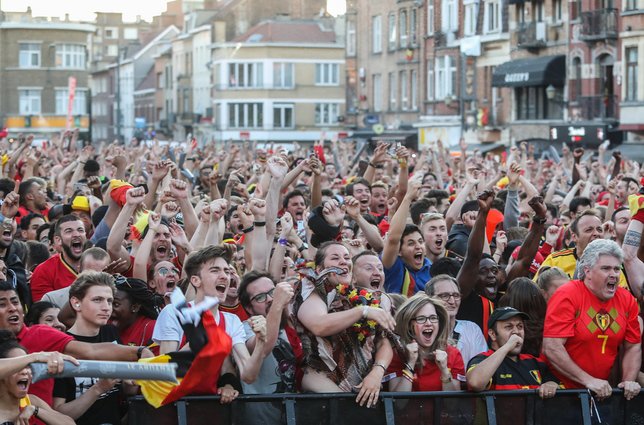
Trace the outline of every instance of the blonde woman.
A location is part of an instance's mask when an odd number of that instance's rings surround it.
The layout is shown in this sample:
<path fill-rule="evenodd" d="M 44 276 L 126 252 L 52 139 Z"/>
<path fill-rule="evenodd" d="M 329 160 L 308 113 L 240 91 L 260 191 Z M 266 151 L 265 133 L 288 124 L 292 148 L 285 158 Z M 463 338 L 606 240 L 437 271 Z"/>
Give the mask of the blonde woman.
<path fill-rule="evenodd" d="M 449 328 L 449 316 L 441 301 L 430 297 L 424 293 L 418 293 L 401 305 L 396 314 L 396 325 L 395 332 L 400 336 L 402 344 L 406 349 L 407 359 L 400 359 L 395 355 L 389 370 L 397 375 L 389 382 L 389 391 L 449 391 L 460 390 L 460 381 L 465 381 L 464 362 L 458 349 L 447 344 Z"/>

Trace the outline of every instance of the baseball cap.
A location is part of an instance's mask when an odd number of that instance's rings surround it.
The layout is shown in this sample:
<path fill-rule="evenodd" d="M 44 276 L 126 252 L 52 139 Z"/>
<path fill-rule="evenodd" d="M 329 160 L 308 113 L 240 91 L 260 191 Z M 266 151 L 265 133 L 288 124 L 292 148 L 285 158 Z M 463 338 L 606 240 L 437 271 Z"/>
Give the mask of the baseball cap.
<path fill-rule="evenodd" d="M 494 324 L 498 321 L 504 321 L 516 316 L 520 316 L 521 318 L 525 320 L 529 319 L 529 316 L 525 313 L 521 312 L 516 309 L 512 307 L 502 307 L 494 310 L 488 321 L 488 328 L 493 328 Z"/>
<path fill-rule="evenodd" d="M 536 274 L 541 265 L 545 260 L 545 259 L 541 253 L 537 252 L 531 263 L 529 270 L 531 274 Z M 511 256 L 515 261 L 518 257 L 518 254 L 520 250 L 521 246 L 517 246 L 513 251 L 511 255 Z"/>

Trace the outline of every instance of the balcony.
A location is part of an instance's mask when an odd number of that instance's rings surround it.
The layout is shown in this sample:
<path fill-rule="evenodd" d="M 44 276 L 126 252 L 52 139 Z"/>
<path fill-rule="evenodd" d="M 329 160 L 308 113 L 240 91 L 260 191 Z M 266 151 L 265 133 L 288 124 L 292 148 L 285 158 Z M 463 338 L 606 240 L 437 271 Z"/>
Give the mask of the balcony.
<path fill-rule="evenodd" d="M 547 27 L 545 22 L 523 22 L 525 23 L 520 23 L 517 29 L 517 47 L 532 50 L 546 47 L 547 37 Z"/>
<path fill-rule="evenodd" d="M 581 13 L 581 26 L 580 39 L 586 41 L 591 41 L 611 39 L 616 39 L 618 35 L 618 27 L 617 23 L 618 19 L 618 9 L 610 8 L 605 9 L 600 9 Z"/>
<path fill-rule="evenodd" d="M 272 425 L 276 424 L 297 425 L 353 425 L 358 424 L 381 425 L 409 424 L 492 425 L 512 425 L 521 424 L 544 425 L 590 425 L 597 417 L 591 418 L 589 391 L 583 390 L 558 390 L 555 398 L 543 400 L 538 397 L 535 390 L 515 390 L 478 393 L 464 392 L 443 392 L 381 393 L 379 403 L 372 409 L 358 406 L 355 401 L 356 393 L 240 395 L 232 404 L 221 405 L 218 396 L 193 396 L 180 399 L 176 403 L 156 409 L 145 402 L 142 397 L 130 398 L 128 420 L 129 425 L 174 425 L 241 424 Z M 603 423 L 614 425 L 629 425 L 639 423 L 644 414 L 644 396 L 642 392 L 631 401 L 626 401 L 622 390 L 613 389 L 612 397 L 597 403 Z"/>
<path fill-rule="evenodd" d="M 596 120 L 617 119 L 617 110 L 618 104 L 616 95 L 610 96 L 582 96 L 578 97 L 579 105 L 584 119 L 589 120 Z"/>

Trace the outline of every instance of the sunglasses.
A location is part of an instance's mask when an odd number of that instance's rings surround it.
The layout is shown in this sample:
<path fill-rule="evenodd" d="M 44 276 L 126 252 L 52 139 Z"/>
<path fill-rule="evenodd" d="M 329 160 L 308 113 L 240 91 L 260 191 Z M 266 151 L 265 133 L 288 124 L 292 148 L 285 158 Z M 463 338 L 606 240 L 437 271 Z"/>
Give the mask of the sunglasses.
<path fill-rule="evenodd" d="M 172 268 L 162 267 L 158 269 L 158 274 L 163 277 L 164 277 L 170 274 L 171 273 L 178 275 L 180 274 L 179 270 L 176 268 Z"/>
<path fill-rule="evenodd" d="M 272 288 L 272 289 L 266 292 L 258 294 L 252 297 L 251 300 L 260 303 L 265 303 L 270 295 L 271 298 L 273 298 L 274 288 Z"/>

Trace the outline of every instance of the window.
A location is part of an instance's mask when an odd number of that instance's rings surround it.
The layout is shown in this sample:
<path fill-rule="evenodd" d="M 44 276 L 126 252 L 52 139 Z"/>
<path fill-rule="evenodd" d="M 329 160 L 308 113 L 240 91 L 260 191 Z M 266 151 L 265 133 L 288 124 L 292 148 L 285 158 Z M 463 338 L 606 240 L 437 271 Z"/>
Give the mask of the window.
<path fill-rule="evenodd" d="M 394 13 L 390 13 L 388 17 L 388 49 L 393 51 L 396 47 L 397 41 L 397 32 L 396 17 Z"/>
<path fill-rule="evenodd" d="M 85 115 L 87 112 L 86 91 L 81 89 L 76 89 L 73 102 L 72 115 Z M 68 89 L 55 89 L 56 113 L 58 115 L 67 115 L 68 111 L 68 105 L 69 95 Z"/>
<path fill-rule="evenodd" d="M 478 3 L 471 1 L 468 3 L 464 3 L 464 27 L 463 29 L 465 37 L 466 36 L 476 35 L 477 12 Z"/>
<path fill-rule="evenodd" d="M 416 46 L 418 44 L 417 29 L 418 25 L 417 21 L 418 11 L 417 9 L 411 9 L 410 14 L 409 33 L 410 41 L 412 46 Z"/>
<path fill-rule="evenodd" d="M 357 43 L 356 36 L 356 23 L 353 21 L 347 21 L 347 32 L 346 41 L 347 45 L 346 48 L 347 56 L 356 56 L 356 47 Z"/>
<path fill-rule="evenodd" d="M 428 37 L 433 35 L 435 31 L 434 20 L 435 16 L 434 15 L 434 6 L 433 1 L 429 1 L 427 7 L 427 33 Z"/>
<path fill-rule="evenodd" d="M 624 10 L 637 10 L 638 8 L 638 0 L 625 0 L 624 6 Z"/>
<path fill-rule="evenodd" d="M 500 20 L 501 16 L 500 11 L 500 0 L 490 0 L 485 3 L 485 32 L 496 32 L 500 31 Z"/>
<path fill-rule="evenodd" d="M 105 29 L 105 38 L 108 39 L 118 39 L 119 37 L 119 28 L 109 27 Z"/>
<path fill-rule="evenodd" d="M 397 95 L 396 76 L 395 72 L 390 72 L 388 76 L 389 99 L 389 110 L 394 112 L 397 108 Z"/>
<path fill-rule="evenodd" d="M 629 47 L 625 49 L 626 67 L 626 87 L 625 100 L 632 101 L 638 100 L 638 89 L 637 85 L 638 69 L 638 47 Z"/>
<path fill-rule="evenodd" d="M 427 91 L 426 96 L 427 100 L 434 100 L 434 71 L 433 66 L 431 60 L 427 60 Z"/>
<path fill-rule="evenodd" d="M 563 21 L 563 3 L 562 5 L 563 0 L 553 0 L 553 15 L 552 15 L 554 23 L 558 23 Z"/>
<path fill-rule="evenodd" d="M 400 71 L 400 90 L 401 106 L 401 110 L 405 111 L 409 109 L 408 85 L 408 80 L 407 71 Z"/>
<path fill-rule="evenodd" d="M 533 2 L 532 5 L 532 20 L 535 22 L 542 22 L 543 20 L 543 16 L 544 12 L 543 11 L 544 7 L 543 6 L 543 2 L 539 1 L 540 2 Z"/>
<path fill-rule="evenodd" d="M 553 100 L 553 101 L 548 100 L 546 93 L 546 87 L 542 86 L 535 86 L 531 87 L 520 87 L 515 89 L 516 120 L 535 120 L 562 119 L 563 115 L 562 105 Z M 560 99 L 563 94 L 563 90 L 558 86 L 555 97 Z"/>
<path fill-rule="evenodd" d="M 109 56 L 116 57 L 118 54 L 118 45 L 109 45 L 107 46 L 106 47 L 106 55 Z"/>
<path fill-rule="evenodd" d="M 521 24 L 525 23 L 525 7 L 524 3 L 517 3 L 516 5 L 515 3 L 516 21 L 517 23 Z"/>
<path fill-rule="evenodd" d="M 582 1 L 580 0 L 572 0 L 571 9 L 571 19 L 576 20 L 576 19 L 580 19 L 582 11 Z"/>
<path fill-rule="evenodd" d="M 323 63 L 321 64 L 316 64 L 315 85 L 339 85 L 339 64 L 333 64 Z"/>
<path fill-rule="evenodd" d="M 458 4 L 456 0 L 442 0 L 441 7 L 441 27 L 443 32 L 453 32 L 457 31 L 458 27 Z"/>
<path fill-rule="evenodd" d="M 379 15 L 372 17 L 372 53 L 382 53 L 382 17 Z"/>
<path fill-rule="evenodd" d="M 229 87 L 236 88 L 252 88 L 263 87 L 263 63 L 229 63 Z"/>
<path fill-rule="evenodd" d="M 449 56 L 444 56 L 442 57 L 437 57 L 435 67 L 435 95 L 436 99 L 441 100 L 445 99 L 448 96 L 454 95 L 456 87 L 456 68 L 454 59 Z"/>
<path fill-rule="evenodd" d="M 315 123 L 318 125 L 332 125 L 338 123 L 339 104 L 325 103 L 323 104 L 316 104 L 315 111 Z"/>
<path fill-rule="evenodd" d="M 287 129 L 291 129 L 294 127 L 293 114 L 294 109 L 292 104 L 274 104 L 273 113 L 273 118 L 274 128 Z"/>
<path fill-rule="evenodd" d="M 417 73 L 416 69 L 411 71 L 410 81 L 411 95 L 410 93 L 411 105 L 411 109 L 413 110 L 417 110 L 418 108 L 418 82 Z"/>
<path fill-rule="evenodd" d="M 84 45 L 68 44 L 56 45 L 56 68 L 77 69 L 85 69 L 86 65 L 86 53 Z"/>
<path fill-rule="evenodd" d="M 228 105 L 229 113 L 229 128 L 241 128 L 245 129 L 250 128 L 259 128 L 263 127 L 263 104 L 259 103 L 232 103 Z"/>
<path fill-rule="evenodd" d="M 124 39 L 129 40 L 136 40 L 138 37 L 138 32 L 137 28 L 125 28 L 124 31 Z"/>
<path fill-rule="evenodd" d="M 372 77 L 373 91 L 372 89 L 373 97 L 373 108 L 374 112 L 381 112 L 383 108 L 383 104 L 382 81 L 381 74 L 374 74 Z"/>
<path fill-rule="evenodd" d="M 19 68 L 36 68 L 40 67 L 41 53 L 41 45 L 37 43 L 20 43 L 19 48 Z"/>
<path fill-rule="evenodd" d="M 573 99 L 578 101 L 582 93 L 582 65 L 581 60 L 578 56 L 573 59 L 573 76 L 574 80 L 572 81 L 573 85 L 571 92 L 573 96 Z"/>
<path fill-rule="evenodd" d="M 404 48 L 408 47 L 408 39 L 407 16 L 407 11 L 405 10 L 401 10 L 400 13 L 399 17 L 400 21 L 400 48 Z"/>
<path fill-rule="evenodd" d="M 294 88 L 294 78 L 293 74 L 294 67 L 293 63 L 273 63 L 273 88 Z"/>
<path fill-rule="evenodd" d="M 26 115 L 41 114 L 41 90 L 37 89 L 20 89 L 19 92 L 19 111 L 20 115 Z"/>

